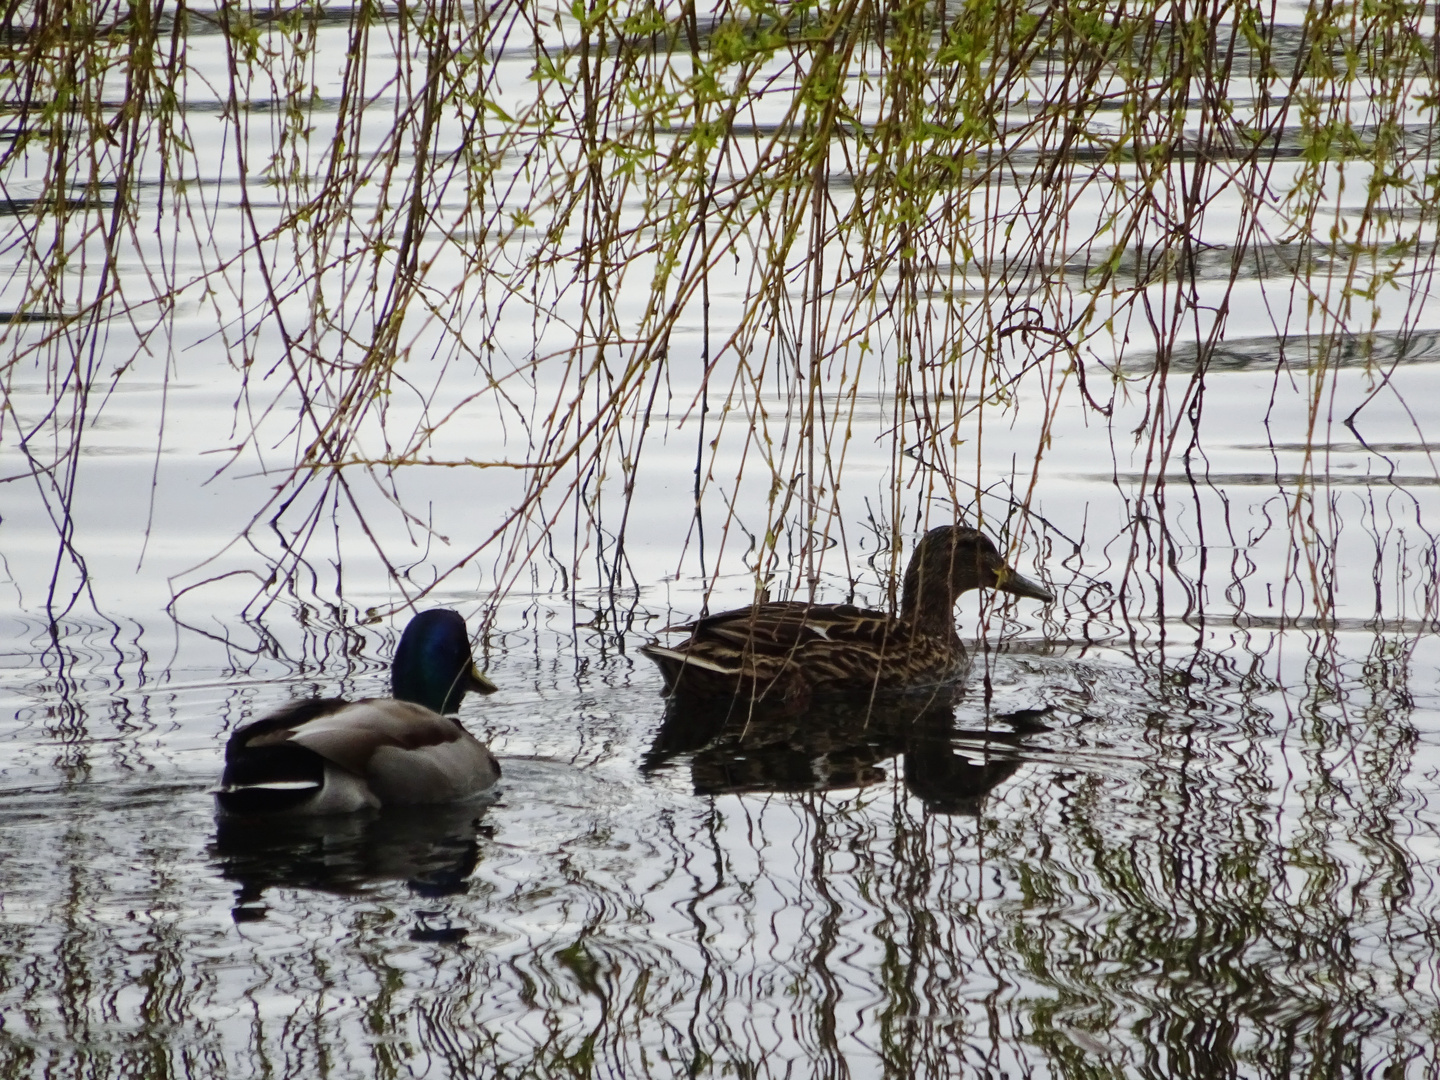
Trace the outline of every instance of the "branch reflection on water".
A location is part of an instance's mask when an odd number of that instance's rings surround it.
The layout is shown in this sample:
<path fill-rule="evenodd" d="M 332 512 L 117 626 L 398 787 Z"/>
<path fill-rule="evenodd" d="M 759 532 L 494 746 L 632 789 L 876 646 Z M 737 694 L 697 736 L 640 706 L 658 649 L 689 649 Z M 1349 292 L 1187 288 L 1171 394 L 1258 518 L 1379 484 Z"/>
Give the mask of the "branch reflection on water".
<path fill-rule="evenodd" d="M 416 896 L 434 898 L 464 894 L 479 859 L 478 837 L 489 831 L 483 823 L 485 804 L 477 802 L 457 806 L 391 809 L 384 812 L 359 813 L 301 818 L 251 819 L 219 815 L 210 853 L 222 877 L 239 885 L 232 914 L 237 922 L 257 920 L 267 914 L 262 895 L 270 888 L 321 890 L 343 895 L 363 895 L 371 885 L 401 881 Z"/>
<path fill-rule="evenodd" d="M 842 792 L 885 782 L 884 762 L 902 756 L 905 787 L 931 812 L 979 815 L 985 795 L 1014 774 L 1024 762 L 1023 747 L 1026 736 L 1049 730 L 1042 721 L 1049 709 L 1023 710 L 990 718 L 1009 729 L 993 730 L 988 724 L 971 730 L 957 725 L 954 695 L 949 688 L 930 694 L 921 693 L 860 704 L 819 700 L 799 715 L 738 702 L 696 701 L 672 696 L 666 703 L 664 720 L 641 764 L 648 773 L 672 765 L 677 758 L 687 757 L 696 795 L 759 793 Z"/>
<path fill-rule="evenodd" d="M 877 1071 L 911 1075 L 1146 1073 L 1165 1076 L 1288 1075 L 1296 1059 L 1322 1074 L 1399 1066 L 1417 1076 L 1438 1065 L 1428 1033 L 1440 1014 L 1440 917 L 1429 862 L 1437 838 L 1431 641 L 1411 626 L 1208 627 L 1181 643 L 1077 622 L 1070 641 L 990 641 L 965 698 L 781 718 L 665 708 L 654 671 L 588 639 L 606 628 L 548 631 L 542 606 L 515 609 L 493 671 L 502 693 L 463 712 L 503 756 L 507 773 L 495 805 L 448 814 L 362 816 L 234 830 L 211 815 L 223 731 L 296 691 L 368 693 L 382 686 L 390 634 L 313 608 L 288 628 L 232 630 L 277 645 L 275 656 L 201 638 L 235 663 L 225 680 L 156 667 L 157 648 L 95 629 L 58 638 L 74 678 L 68 706 L 84 725 L 88 775 L 81 783 L 26 785 L 12 768 L 0 823 L 0 887 L 7 928 L 0 950 L 0 1064 L 13 1076 L 39 1072 L 105 1044 L 116 1069 L 180 1077 L 190 1066 L 155 1050 L 179 1033 L 237 1063 L 263 1055 L 280 1075 L 304 1075 L 318 1047 L 349 1073 L 391 1075 L 422 1051 L 460 1076 L 510 1069 L 537 1075 L 671 1075 L 678 1060 L 696 1074 Z M 21 734 L 37 776 L 48 739 Z M 158 787 L 149 777 L 179 769 L 195 782 Z M 96 642 L 119 643 L 102 665 Z M 50 699 L 43 673 L 30 692 Z"/>

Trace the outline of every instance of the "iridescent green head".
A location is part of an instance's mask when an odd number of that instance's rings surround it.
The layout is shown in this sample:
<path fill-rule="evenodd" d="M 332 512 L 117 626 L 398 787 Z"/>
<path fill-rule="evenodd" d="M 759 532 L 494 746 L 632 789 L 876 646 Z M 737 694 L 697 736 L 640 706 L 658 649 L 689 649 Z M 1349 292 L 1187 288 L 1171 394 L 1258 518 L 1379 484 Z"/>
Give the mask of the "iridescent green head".
<path fill-rule="evenodd" d="M 417 614 L 405 628 L 396 650 L 392 668 L 392 694 L 395 699 L 416 703 L 443 714 L 456 713 L 466 692 L 492 693 L 497 689 L 475 666 L 465 622 L 457 612 L 446 609 L 435 609 Z"/>

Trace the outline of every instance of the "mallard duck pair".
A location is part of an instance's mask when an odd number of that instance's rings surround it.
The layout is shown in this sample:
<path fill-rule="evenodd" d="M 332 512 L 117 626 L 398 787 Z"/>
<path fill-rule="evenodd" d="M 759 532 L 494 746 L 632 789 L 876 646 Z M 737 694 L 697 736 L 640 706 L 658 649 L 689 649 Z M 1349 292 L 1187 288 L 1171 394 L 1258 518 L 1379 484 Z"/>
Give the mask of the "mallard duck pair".
<path fill-rule="evenodd" d="M 315 699 L 300 701 L 236 730 L 226 745 L 226 766 L 216 801 L 224 814 L 330 814 L 394 805 L 437 804 L 467 800 L 491 787 L 501 774 L 494 756 L 452 716 L 467 692 L 490 693 L 497 688 L 475 668 L 464 620 L 454 611 L 434 610 L 415 616 L 402 635 L 392 667 L 392 699 Z M 960 594 L 982 586 L 1050 603 L 1053 593 L 1007 566 L 988 537 L 963 525 L 932 529 L 921 540 L 907 568 L 899 616 L 842 605 L 817 605 L 798 602 L 762 603 L 667 629 L 690 633 L 689 639 L 674 647 L 651 643 L 640 650 L 660 665 L 667 695 L 718 700 L 739 697 L 778 704 L 792 715 L 803 711 L 815 695 L 876 695 L 940 686 L 963 679 L 969 660 L 955 629 L 953 607 Z"/>

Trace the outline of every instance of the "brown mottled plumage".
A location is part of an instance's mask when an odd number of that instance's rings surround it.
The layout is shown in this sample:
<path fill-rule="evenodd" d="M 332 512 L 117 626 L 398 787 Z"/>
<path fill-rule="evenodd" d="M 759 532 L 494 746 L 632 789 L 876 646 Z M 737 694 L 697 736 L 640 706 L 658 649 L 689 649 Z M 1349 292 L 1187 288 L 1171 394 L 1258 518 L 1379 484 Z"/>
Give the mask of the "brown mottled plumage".
<path fill-rule="evenodd" d="M 979 531 L 959 525 L 934 528 L 921 539 L 907 568 L 899 617 L 846 605 L 821 605 L 798 602 L 764 603 L 703 618 L 668 630 L 689 632 L 689 639 L 674 648 L 651 642 L 640 649 L 661 667 L 667 694 L 703 698 L 742 696 L 794 711 L 805 708 L 813 694 L 888 693 L 950 683 L 965 677 L 969 659 L 955 629 L 953 607 L 961 593 L 982 586 L 1050 603 L 1053 593 L 1007 566 L 992 542 Z"/>

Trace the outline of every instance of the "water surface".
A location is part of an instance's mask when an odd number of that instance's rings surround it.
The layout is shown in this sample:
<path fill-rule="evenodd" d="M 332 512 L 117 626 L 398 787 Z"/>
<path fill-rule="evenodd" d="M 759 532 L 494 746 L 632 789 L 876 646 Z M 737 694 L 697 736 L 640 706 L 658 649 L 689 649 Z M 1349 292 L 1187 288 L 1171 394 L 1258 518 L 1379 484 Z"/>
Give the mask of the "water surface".
<path fill-rule="evenodd" d="M 1286 242 L 1256 243 L 1235 268 L 1215 246 L 1196 265 L 1197 311 L 1230 303 L 1223 342 L 1209 349 L 1204 324 L 1165 339 L 1130 308 L 1081 351 L 1089 400 L 1055 357 L 974 409 L 978 367 L 902 365 L 890 343 L 848 344 L 811 368 L 779 346 L 715 356 L 752 297 L 742 274 L 713 276 L 708 319 L 692 308 L 670 333 L 663 389 L 627 411 L 624 435 L 488 547 L 550 445 L 545 412 L 576 376 L 560 362 L 585 325 L 574 295 L 500 319 L 483 368 L 471 323 L 423 322 L 355 444 L 369 456 L 420 446 L 403 467 L 308 475 L 293 433 L 305 426 L 278 321 L 308 319 L 302 295 L 261 316 L 255 277 L 238 275 L 221 299 L 185 295 L 157 326 L 117 317 L 105 327 L 92 397 L 70 425 L 45 318 L 11 323 L 0 497 L 0 1072 L 7 1076 L 879 1076 L 1428 1077 L 1439 1071 L 1440 694 L 1435 532 L 1440 426 L 1440 315 L 1423 282 L 1433 245 L 1408 254 L 1415 281 L 1366 326 L 1342 326 L 1318 303 L 1342 247 L 1317 234 L 1302 267 Z M 658 675 L 636 648 L 669 622 L 749 601 L 756 589 L 885 607 L 917 535 L 957 516 L 980 522 L 1059 597 L 1053 606 L 968 595 L 956 610 L 976 663 L 958 703 L 874 716 L 824 711 L 774 725 L 667 715 Z M 216 822 L 211 797 L 227 732 L 300 694 L 382 694 L 395 638 L 413 604 L 463 611 L 499 693 L 466 703 L 461 717 L 503 760 L 503 782 L 476 806 L 245 829 Z M 190 179 L 209 216 L 198 233 L 156 225 L 182 269 L 249 252 L 240 201 L 271 226 L 284 211 L 234 176 L 223 96 L 190 85 L 186 121 L 212 173 Z M 497 91 L 524 104 L 537 47 L 493 57 Z M 618 318 L 638 322 L 649 298 L 643 265 L 616 297 Z M 982 258 L 946 269 L 997 307 Z M 247 136 L 267 148 L 274 108 L 257 88 Z M 223 37 L 195 30 L 192 64 L 224 66 Z M 1199 228 L 1218 245 L 1240 211 L 1232 193 Z M 345 19 L 318 26 L 326 61 L 345 55 Z M 339 76 L 323 68 L 316 116 L 333 119 Z M 465 280 L 461 256 L 440 250 L 431 281 Z M 1075 193 L 1074 221 L 1104 217 L 1095 187 Z M 766 99 L 746 131 L 777 123 L 783 105 Z M 1004 181 L 994 206 L 1024 207 L 1023 185 Z M 123 267 L 127 288 L 149 288 L 140 259 Z M 1083 282 L 1093 251 L 1062 263 Z M 313 407 L 333 386 L 313 371 Z M 376 77 L 380 106 L 402 93 Z M 376 37 L 372 62 L 399 47 Z M 1277 186 L 1302 165 L 1284 156 Z"/>

